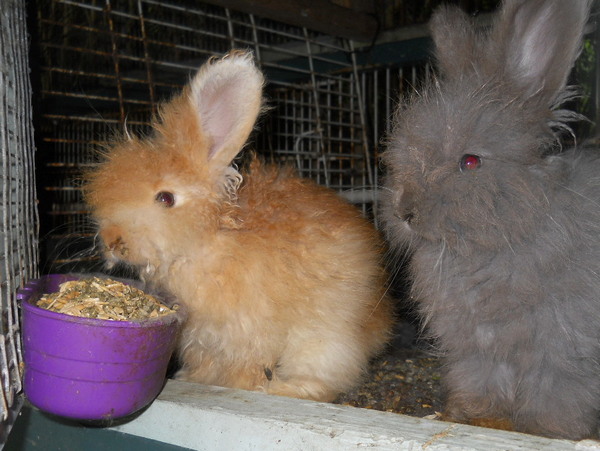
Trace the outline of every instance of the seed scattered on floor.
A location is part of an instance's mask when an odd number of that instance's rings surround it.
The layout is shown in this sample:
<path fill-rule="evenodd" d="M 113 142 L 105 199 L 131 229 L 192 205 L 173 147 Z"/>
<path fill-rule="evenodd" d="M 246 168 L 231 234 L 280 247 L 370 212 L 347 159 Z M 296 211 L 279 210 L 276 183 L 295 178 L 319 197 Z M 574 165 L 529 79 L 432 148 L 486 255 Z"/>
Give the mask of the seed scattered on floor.
<path fill-rule="evenodd" d="M 368 372 L 362 384 L 339 396 L 335 403 L 351 406 L 397 413 L 418 417 L 439 418 L 438 412 L 442 410 L 442 388 L 440 379 L 441 365 L 439 360 L 420 350 L 397 350 L 374 361 L 369 365 Z"/>

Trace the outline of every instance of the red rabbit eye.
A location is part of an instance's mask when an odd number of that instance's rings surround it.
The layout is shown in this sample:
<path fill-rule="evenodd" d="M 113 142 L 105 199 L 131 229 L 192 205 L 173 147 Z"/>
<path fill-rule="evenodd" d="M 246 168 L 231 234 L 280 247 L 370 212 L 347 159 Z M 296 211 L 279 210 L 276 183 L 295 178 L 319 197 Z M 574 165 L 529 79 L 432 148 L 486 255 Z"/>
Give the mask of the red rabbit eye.
<path fill-rule="evenodd" d="M 459 167 L 461 172 L 478 169 L 481 167 L 481 159 L 479 156 L 471 154 L 466 154 L 461 157 Z"/>
<path fill-rule="evenodd" d="M 156 195 L 155 200 L 160 203 L 165 207 L 170 208 L 174 206 L 175 204 L 175 197 L 173 193 L 165 191 L 161 191 Z"/>

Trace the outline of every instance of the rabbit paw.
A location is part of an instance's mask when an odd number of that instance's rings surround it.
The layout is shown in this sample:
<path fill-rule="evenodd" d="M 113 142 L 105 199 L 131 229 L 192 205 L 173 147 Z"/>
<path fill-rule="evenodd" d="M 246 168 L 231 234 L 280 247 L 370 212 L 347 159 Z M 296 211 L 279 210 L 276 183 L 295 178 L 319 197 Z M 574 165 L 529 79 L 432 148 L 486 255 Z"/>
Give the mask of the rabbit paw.
<path fill-rule="evenodd" d="M 325 383 L 315 378 L 295 378 L 286 381 L 275 379 L 270 382 L 266 388 L 266 392 L 270 394 L 305 399 L 309 399 L 324 402 L 331 402 L 337 397 L 337 391 L 333 390 Z"/>

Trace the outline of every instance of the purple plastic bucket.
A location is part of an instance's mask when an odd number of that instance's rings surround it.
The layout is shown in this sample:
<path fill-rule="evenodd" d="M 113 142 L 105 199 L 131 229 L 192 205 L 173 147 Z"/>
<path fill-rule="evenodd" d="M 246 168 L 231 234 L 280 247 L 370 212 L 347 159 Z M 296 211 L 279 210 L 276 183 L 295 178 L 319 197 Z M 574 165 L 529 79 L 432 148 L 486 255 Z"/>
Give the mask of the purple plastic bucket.
<path fill-rule="evenodd" d="M 55 292 L 64 281 L 77 279 L 66 275 L 49 275 L 33 281 L 19 291 L 18 297 L 21 301 L 22 313 L 24 372 L 24 392 L 31 403 L 43 411 L 70 418 L 93 420 L 118 418 L 132 414 L 152 402 L 162 389 L 169 361 L 175 347 L 180 323 L 178 313 L 139 322 L 102 320 L 70 316 L 37 307 L 35 303 L 43 293 Z"/>

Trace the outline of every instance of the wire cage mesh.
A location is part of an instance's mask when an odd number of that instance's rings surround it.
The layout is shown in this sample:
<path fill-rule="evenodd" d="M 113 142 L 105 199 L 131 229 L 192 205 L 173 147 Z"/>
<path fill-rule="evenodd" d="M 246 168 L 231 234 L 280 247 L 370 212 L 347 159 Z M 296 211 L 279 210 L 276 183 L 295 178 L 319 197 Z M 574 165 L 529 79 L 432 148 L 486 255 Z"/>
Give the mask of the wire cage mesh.
<path fill-rule="evenodd" d="M 21 390 L 21 363 L 20 321 L 16 296 L 17 290 L 31 278 L 37 276 L 37 246 L 38 224 L 36 205 L 34 169 L 34 145 L 32 123 L 31 92 L 28 61 L 28 44 L 24 2 L 16 0 L 3 1 L 0 19 L 0 150 L 2 154 L 0 200 L 1 221 L 0 226 L 0 307 L 2 312 L 0 350 L 0 444 L 4 442 L 21 401 L 18 395 Z"/>
<path fill-rule="evenodd" d="M 150 119 L 158 104 L 183 86 L 202 63 L 211 56 L 225 53 L 233 48 L 251 49 L 267 78 L 266 96 L 270 111 L 261 120 L 257 131 L 251 139 L 253 148 L 269 160 L 295 167 L 300 174 L 341 192 L 370 215 L 376 185 L 375 158 L 367 131 L 364 100 L 352 42 L 247 14 L 191 0 L 156 1 L 152 0 L 40 0 L 36 9 L 41 82 L 40 167 L 44 271 L 60 272 L 92 265 L 96 258 L 85 251 L 91 247 L 93 237 L 77 179 L 82 168 L 94 163 L 94 149 L 113 134 L 126 129 L 131 133 L 148 133 Z"/>
<path fill-rule="evenodd" d="M 355 42 L 193 0 L 37 0 L 29 10 L 34 38 L 37 90 L 37 182 L 43 241 L 43 272 L 61 272 L 94 268 L 97 259 L 87 251 L 92 248 L 93 232 L 82 200 L 78 178 L 81 170 L 95 162 L 95 150 L 114 133 L 147 133 L 158 104 L 180 89 L 203 62 L 212 55 L 222 54 L 233 48 L 252 49 L 268 80 L 266 95 L 270 108 L 252 139 L 252 146 L 265 157 L 276 162 L 295 166 L 300 174 L 339 191 L 377 221 L 376 199 L 379 167 L 377 161 L 381 137 L 386 135 L 397 100 L 413 90 L 431 73 L 426 58 L 404 66 L 362 67 L 357 64 Z M 28 76 L 25 0 L 2 0 L 0 19 L 0 135 L 2 155 L 2 218 L 0 307 L 2 312 L 0 351 L 1 415 L 0 444 L 8 431 L 21 388 L 20 326 L 15 293 L 18 287 L 38 274 L 38 221 L 36 205 L 30 83 Z M 598 97 L 597 80 L 592 80 L 592 95 Z M 592 64 L 598 64 L 594 39 Z"/>

